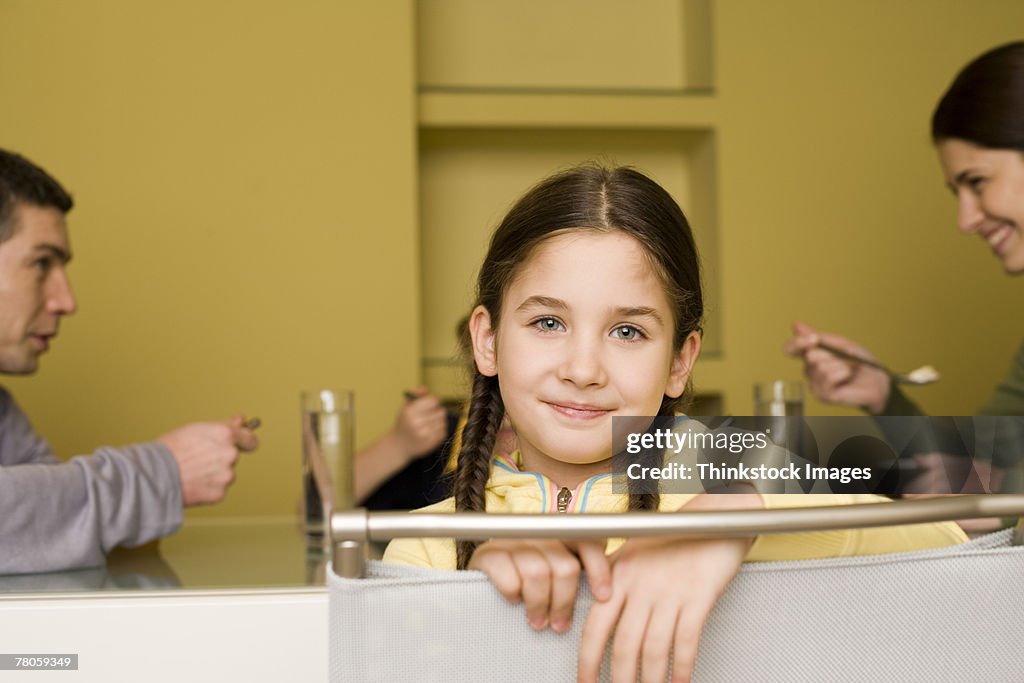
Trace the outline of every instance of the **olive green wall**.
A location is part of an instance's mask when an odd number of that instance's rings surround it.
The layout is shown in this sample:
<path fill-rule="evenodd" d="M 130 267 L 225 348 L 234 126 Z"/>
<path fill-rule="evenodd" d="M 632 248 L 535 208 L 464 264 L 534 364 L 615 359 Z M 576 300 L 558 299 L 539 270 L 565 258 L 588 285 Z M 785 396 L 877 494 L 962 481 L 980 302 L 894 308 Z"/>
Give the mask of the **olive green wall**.
<path fill-rule="evenodd" d="M 403 389 L 421 378 L 417 144 L 415 11 L 411 1 L 247 1 L 140 3 L 133 0 L 2 0 L 0 12 L 0 146 L 21 151 L 53 171 L 78 198 L 69 222 L 76 259 L 71 271 L 82 309 L 68 321 L 36 378 L 4 379 L 62 455 L 86 452 L 96 445 L 145 439 L 186 421 L 244 412 L 264 418 L 262 450 L 244 458 L 227 502 L 189 515 L 290 514 L 299 494 L 297 393 L 312 384 L 344 385 L 357 390 L 359 443 L 389 425 Z M 1006 278 L 983 243 L 956 234 L 954 203 L 942 185 L 926 130 L 931 108 L 957 68 L 984 48 L 1022 36 L 1024 4 L 1014 0 L 928 0 L 839 2 L 720 0 L 712 3 L 712 93 L 694 104 L 715 138 L 721 355 L 697 370 L 697 385 L 725 393 L 727 411 L 745 412 L 754 379 L 799 376 L 799 366 L 779 353 L 794 317 L 858 337 L 898 368 L 929 362 L 944 372 L 943 383 L 914 393 L 933 412 L 968 413 L 987 396 L 1024 332 L 1020 317 L 1023 280 Z"/>
<path fill-rule="evenodd" d="M 750 384 L 755 378 L 800 377 L 798 365 L 778 353 L 794 318 L 851 335 L 900 370 L 930 362 L 944 374 L 941 383 L 912 392 L 934 414 L 970 414 L 990 394 L 1024 335 L 1024 278 L 1008 278 L 982 240 L 957 233 L 955 201 L 944 185 L 929 138 L 930 113 L 960 66 L 984 50 L 1024 36 L 1024 2 L 940 0 L 832 2 L 801 0 L 754 2 L 725 0 L 714 3 L 717 95 L 720 101 L 719 174 L 723 320 L 727 360 L 718 379 L 729 395 L 728 409 L 737 413 L 750 409 Z M 825 407 L 811 404 L 812 412 L 826 413 Z"/>
<path fill-rule="evenodd" d="M 359 442 L 390 425 L 405 387 L 419 382 L 413 43 L 411 2 L 270 1 L 2 0 L 0 12 L 0 146 L 23 152 L 49 169 L 74 193 L 78 204 L 68 218 L 75 258 L 70 271 L 80 304 L 34 378 L 3 379 L 62 456 L 89 451 L 97 445 L 148 439 L 186 421 L 227 417 L 237 411 L 262 417 L 262 449 L 241 459 L 235 485 L 222 505 L 190 511 L 191 515 L 289 514 L 296 509 L 300 488 L 299 390 L 320 385 L 348 386 L 356 391 Z"/>

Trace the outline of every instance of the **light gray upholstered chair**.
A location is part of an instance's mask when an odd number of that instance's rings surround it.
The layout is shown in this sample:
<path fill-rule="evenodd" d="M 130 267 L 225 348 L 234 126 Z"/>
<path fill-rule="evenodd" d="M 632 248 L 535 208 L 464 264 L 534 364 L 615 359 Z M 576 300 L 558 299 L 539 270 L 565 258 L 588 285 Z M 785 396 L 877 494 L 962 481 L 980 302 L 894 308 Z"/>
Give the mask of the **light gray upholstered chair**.
<path fill-rule="evenodd" d="M 1013 531 L 1008 529 L 950 548 L 879 556 L 744 565 L 712 614 L 703 633 L 695 675 L 697 682 L 941 681 L 1024 682 L 1024 548 L 1012 544 Z M 582 586 L 570 633 L 535 632 L 527 625 L 521 606 L 509 606 L 482 573 L 423 570 L 371 562 L 362 567 L 354 557 L 362 551 L 352 539 L 426 535 L 493 536 L 579 536 L 579 528 L 569 533 L 557 525 L 589 525 L 593 535 L 640 535 L 660 532 L 638 528 L 653 521 L 666 534 L 664 518 L 685 525 L 674 533 L 704 533 L 713 527 L 727 534 L 743 528 L 769 532 L 880 524 L 878 514 L 890 515 L 891 523 L 984 516 L 1019 516 L 1024 510 L 1023 496 L 970 496 L 836 509 L 820 515 L 815 509 L 684 515 L 629 515 L 517 516 L 518 533 L 500 519 L 496 528 L 487 528 L 483 515 L 444 515 L 344 514 L 334 516 L 335 540 L 351 543 L 337 555 L 333 566 L 363 578 L 345 578 L 330 570 L 330 681 L 574 681 L 577 644 L 591 597 Z M 599 524 L 614 521 L 611 534 Z M 861 511 L 869 516 L 854 524 Z"/>

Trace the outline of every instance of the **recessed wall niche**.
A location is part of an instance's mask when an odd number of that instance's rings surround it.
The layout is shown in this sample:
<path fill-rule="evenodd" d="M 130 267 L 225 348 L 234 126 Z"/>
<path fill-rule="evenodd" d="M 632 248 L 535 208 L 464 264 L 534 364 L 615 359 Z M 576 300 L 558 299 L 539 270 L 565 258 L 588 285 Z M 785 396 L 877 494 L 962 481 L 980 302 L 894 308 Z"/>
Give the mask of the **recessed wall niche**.
<path fill-rule="evenodd" d="M 684 210 L 692 226 L 704 268 L 706 314 L 704 357 L 720 353 L 717 296 L 718 244 L 716 227 L 715 142 L 711 129 L 696 130 L 459 128 L 420 130 L 420 203 L 424 376 L 427 385 L 448 396 L 464 394 L 462 367 L 456 352 L 456 330 L 459 320 L 468 313 L 473 300 L 476 272 L 486 251 L 488 238 L 511 204 L 537 181 L 557 171 L 586 161 L 632 166 L 648 174 L 669 191 Z"/>

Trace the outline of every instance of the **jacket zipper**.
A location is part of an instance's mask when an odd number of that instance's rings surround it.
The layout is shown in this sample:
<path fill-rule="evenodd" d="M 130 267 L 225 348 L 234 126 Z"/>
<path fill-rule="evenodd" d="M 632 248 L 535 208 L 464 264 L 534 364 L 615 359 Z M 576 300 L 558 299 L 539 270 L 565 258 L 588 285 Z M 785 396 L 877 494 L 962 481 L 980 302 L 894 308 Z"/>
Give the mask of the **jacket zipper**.
<path fill-rule="evenodd" d="M 557 495 L 557 513 L 566 513 L 569 505 L 572 499 L 572 491 L 564 486 L 559 491 Z"/>

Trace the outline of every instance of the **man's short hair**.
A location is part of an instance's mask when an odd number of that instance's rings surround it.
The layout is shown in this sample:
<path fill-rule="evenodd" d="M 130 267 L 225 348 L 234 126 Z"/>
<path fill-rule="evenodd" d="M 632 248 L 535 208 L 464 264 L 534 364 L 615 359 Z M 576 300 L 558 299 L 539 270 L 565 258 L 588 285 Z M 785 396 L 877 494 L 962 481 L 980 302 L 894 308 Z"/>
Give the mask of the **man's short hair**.
<path fill-rule="evenodd" d="M 40 207 L 57 209 L 64 214 L 68 213 L 73 206 L 73 200 L 64 188 L 48 173 L 21 155 L 0 149 L 0 244 L 9 238 L 14 234 L 13 214 L 17 202 L 29 203 Z"/>

